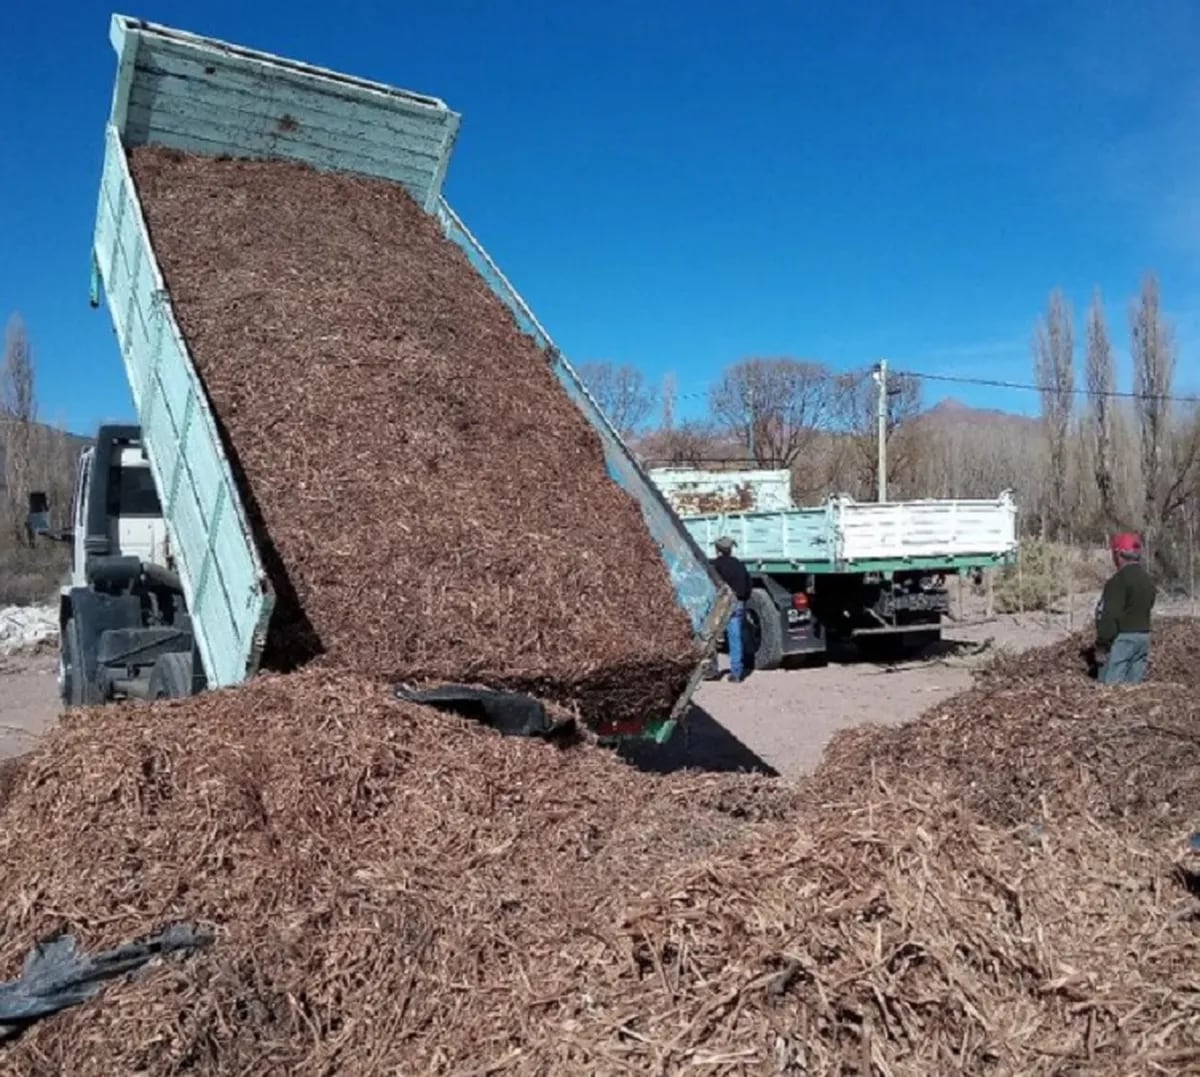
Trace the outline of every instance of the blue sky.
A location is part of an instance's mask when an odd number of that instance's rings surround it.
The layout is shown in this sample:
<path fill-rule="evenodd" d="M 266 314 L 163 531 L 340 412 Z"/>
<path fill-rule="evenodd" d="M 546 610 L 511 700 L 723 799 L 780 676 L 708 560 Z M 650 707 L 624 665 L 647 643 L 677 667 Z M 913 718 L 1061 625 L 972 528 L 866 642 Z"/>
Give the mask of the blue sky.
<path fill-rule="evenodd" d="M 465 117 L 445 192 L 572 359 L 632 362 L 656 381 L 671 370 L 690 413 L 726 364 L 750 355 L 792 355 L 855 368 L 885 356 L 895 365 L 929 371 L 1029 380 L 1029 336 L 1052 286 L 1063 286 L 1081 316 L 1094 286 L 1108 299 L 1111 334 L 1122 351 L 1128 338 L 1126 307 L 1146 269 L 1157 270 L 1180 341 L 1180 388 L 1194 389 L 1195 347 L 1200 344 L 1200 113 L 1200 6 L 1187 0 L 1129 3 L 817 3 L 612 0 L 605 5 L 468 3 L 405 5 L 354 0 L 318 5 L 147 0 L 136 7 L 47 1 L 6 7 L 0 25 L 8 46 L 0 74 L 0 138 L 5 149 L 0 205 L 0 315 L 21 311 L 36 348 L 42 416 L 80 430 L 132 412 L 108 316 L 87 304 L 90 237 L 115 58 L 106 35 L 113 10 L 440 96 Z M 1033 395 L 929 384 L 929 399 L 948 393 L 975 404 L 1031 409 Z"/>

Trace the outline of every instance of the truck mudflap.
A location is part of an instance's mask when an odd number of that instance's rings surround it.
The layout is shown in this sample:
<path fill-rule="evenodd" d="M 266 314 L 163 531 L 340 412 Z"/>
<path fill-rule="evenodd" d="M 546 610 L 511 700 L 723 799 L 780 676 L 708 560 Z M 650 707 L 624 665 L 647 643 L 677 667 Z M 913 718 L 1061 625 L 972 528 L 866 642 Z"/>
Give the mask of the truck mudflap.
<path fill-rule="evenodd" d="M 784 655 L 804 655 L 824 653 L 827 649 L 826 639 L 819 624 L 810 613 L 799 614 L 794 611 L 784 611 L 787 623 L 784 635 Z"/>

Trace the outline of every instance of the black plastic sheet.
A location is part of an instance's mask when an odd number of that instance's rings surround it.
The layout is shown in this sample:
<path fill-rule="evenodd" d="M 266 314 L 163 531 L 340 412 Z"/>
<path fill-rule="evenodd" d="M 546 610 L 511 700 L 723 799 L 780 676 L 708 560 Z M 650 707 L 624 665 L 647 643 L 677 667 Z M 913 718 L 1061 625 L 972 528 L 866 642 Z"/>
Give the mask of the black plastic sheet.
<path fill-rule="evenodd" d="M 571 723 L 557 724 L 552 722 L 543 704 L 535 698 L 524 694 L 454 685 L 423 690 L 411 689 L 405 686 L 396 686 L 394 693 L 399 700 L 425 705 L 482 722 L 504 735 L 549 738 L 559 737 L 573 727 Z"/>
<path fill-rule="evenodd" d="M 97 995 L 107 981 L 139 971 L 156 958 L 191 952 L 212 943 L 212 934 L 190 925 L 180 923 L 156 935 L 89 956 L 81 953 L 73 936 L 65 934 L 38 943 L 27 953 L 20 978 L 0 984 L 0 1041 L 13 1038 L 34 1022 L 91 999 Z"/>

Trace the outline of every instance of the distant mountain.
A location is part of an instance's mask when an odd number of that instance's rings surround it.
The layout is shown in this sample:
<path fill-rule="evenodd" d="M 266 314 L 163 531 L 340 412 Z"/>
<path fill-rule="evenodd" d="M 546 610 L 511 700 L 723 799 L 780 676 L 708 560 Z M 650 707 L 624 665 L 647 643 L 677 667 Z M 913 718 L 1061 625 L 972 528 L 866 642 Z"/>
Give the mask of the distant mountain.
<path fill-rule="evenodd" d="M 918 418 L 918 422 L 942 427 L 973 426 L 985 426 L 992 427 L 1001 425 L 1018 428 L 1036 428 L 1039 424 L 1039 419 L 999 409 L 981 408 L 970 406 L 955 398 L 946 398 L 922 413 Z"/>

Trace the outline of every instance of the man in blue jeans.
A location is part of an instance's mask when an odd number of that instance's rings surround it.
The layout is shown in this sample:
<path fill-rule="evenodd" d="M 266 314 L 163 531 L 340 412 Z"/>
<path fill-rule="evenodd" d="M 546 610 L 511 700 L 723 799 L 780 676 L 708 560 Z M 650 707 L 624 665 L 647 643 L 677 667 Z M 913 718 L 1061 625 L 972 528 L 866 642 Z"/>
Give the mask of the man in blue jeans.
<path fill-rule="evenodd" d="M 727 630 L 730 660 L 730 680 L 735 683 L 743 681 L 746 675 L 744 656 L 744 634 L 745 604 L 750 598 L 752 586 L 750 576 L 743 563 L 731 554 L 736 542 L 729 537 L 724 535 L 715 542 L 717 555 L 713 560 L 713 565 L 717 573 L 733 592 L 736 602 Z"/>
<path fill-rule="evenodd" d="M 1142 565 L 1142 545 L 1138 535 L 1131 533 L 1117 534 L 1112 541 L 1111 550 L 1116 571 L 1106 584 L 1096 611 L 1096 656 L 1099 663 L 1098 680 L 1106 685 L 1139 683 L 1145 678 L 1149 658 L 1151 618 L 1156 596 L 1155 583 Z"/>

